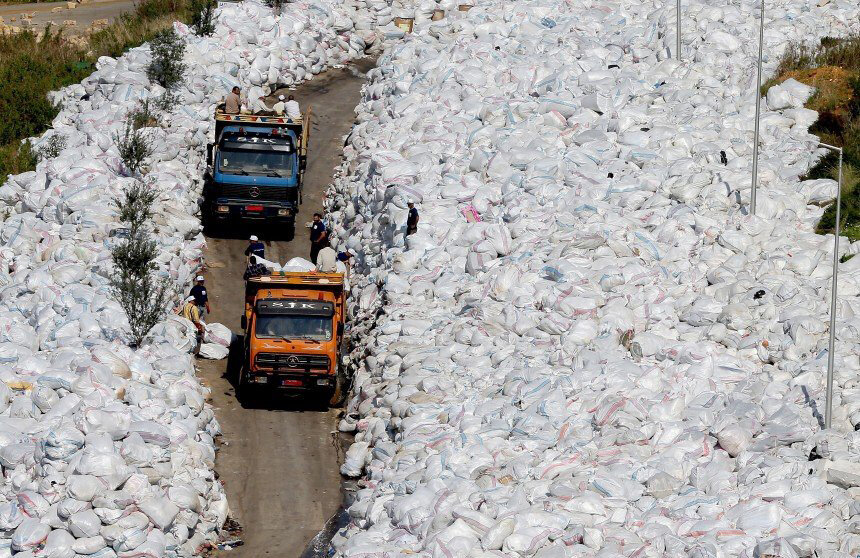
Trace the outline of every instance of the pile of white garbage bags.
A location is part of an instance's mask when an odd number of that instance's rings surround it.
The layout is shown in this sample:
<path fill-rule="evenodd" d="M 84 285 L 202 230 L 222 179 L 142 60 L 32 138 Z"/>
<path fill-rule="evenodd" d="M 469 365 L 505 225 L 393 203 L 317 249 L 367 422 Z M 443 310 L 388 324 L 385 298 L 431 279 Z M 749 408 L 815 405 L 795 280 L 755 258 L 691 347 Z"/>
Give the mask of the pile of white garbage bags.
<path fill-rule="evenodd" d="M 39 163 L 35 171 L 13 176 L 0 189 L 0 395 L 0 556 L 60 558 L 78 556 L 159 558 L 196 555 L 203 543 L 214 541 L 229 511 L 224 493 L 213 472 L 218 424 L 206 400 L 208 391 L 196 378 L 192 356 L 196 333 L 190 322 L 174 314 L 157 326 L 137 351 L 126 347 L 127 319 L 109 293 L 110 249 L 124 235 L 112 201 L 132 179 L 124 174 L 113 139 L 139 101 L 162 95 L 163 89 L 149 84 L 144 70 L 151 57 L 146 44 L 117 59 L 102 57 L 90 78 L 51 95 L 63 107 L 49 132 L 35 142 L 37 147 L 54 135 L 62 135 L 67 145 L 58 156 Z M 159 246 L 158 268 L 185 290 L 201 265 L 204 243 L 197 211 L 214 105 L 236 84 L 262 94 L 278 84 L 292 84 L 363 53 L 374 33 L 351 33 L 352 22 L 336 4 L 325 0 L 290 3 L 279 18 L 259 3 L 251 1 L 219 7 L 217 32 L 211 38 L 197 38 L 182 24 L 174 26 L 187 43 L 187 71 L 179 102 L 161 126 L 144 130 L 155 148 L 145 180 L 159 191 L 152 233 Z M 202 350 L 211 359 L 226 356 L 231 337 L 228 328 L 210 323 Z"/>
<path fill-rule="evenodd" d="M 491 1 L 426 25 L 381 57 L 367 84 L 343 165 L 328 198 L 335 240 L 359 252 L 350 311 L 356 322 L 356 390 L 340 429 L 357 433 L 341 472 L 360 479 L 348 525 L 332 540 L 337 557 L 471 557 L 822 556 L 846 558 L 860 554 L 860 302 L 860 257 L 843 263 L 839 287 L 833 429 L 822 431 L 833 237 L 813 234 L 822 209 L 810 203 L 834 198 L 835 182 L 799 180 L 822 154 L 808 128 L 816 116 L 802 107 L 812 90 L 792 81 L 770 92 L 763 105 L 757 216 L 748 215 L 755 102 L 757 8 L 751 0 L 683 3 L 683 63 L 674 59 L 674 2 L 583 0 Z M 857 2 L 768 0 L 766 15 L 766 72 L 771 73 L 788 42 L 860 31 Z M 407 199 L 421 211 L 417 234 L 405 237 Z"/>

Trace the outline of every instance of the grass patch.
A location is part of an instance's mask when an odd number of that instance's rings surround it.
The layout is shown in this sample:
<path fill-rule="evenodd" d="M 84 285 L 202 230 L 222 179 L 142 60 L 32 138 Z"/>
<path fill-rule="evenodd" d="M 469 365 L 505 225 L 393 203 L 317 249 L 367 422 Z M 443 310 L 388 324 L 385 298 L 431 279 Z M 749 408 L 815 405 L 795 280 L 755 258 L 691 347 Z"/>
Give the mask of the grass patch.
<path fill-rule="evenodd" d="M 781 60 L 775 77 L 767 82 L 762 88 L 763 95 L 771 87 L 791 78 L 816 88 L 816 93 L 806 102 L 806 107 L 820 112 L 818 120 L 809 130 L 823 142 L 843 148 L 843 173 L 840 233 L 854 240 L 860 239 L 860 34 L 844 38 L 823 38 L 818 45 L 791 44 L 786 50 Z M 838 155 L 829 152 L 805 177 L 810 179 L 823 178 L 838 179 Z M 835 204 L 831 204 L 826 210 L 817 227 L 817 232 L 823 234 L 832 233 L 835 223 Z"/>
<path fill-rule="evenodd" d="M 50 125 L 59 110 L 48 101 L 46 93 L 80 81 L 92 73 L 95 61 L 101 56 L 119 57 L 127 50 L 150 40 L 159 32 L 170 27 L 177 20 L 187 22 L 191 20 L 191 0 L 143 0 L 136 4 L 134 10 L 124 14 L 111 24 L 83 38 L 65 36 L 49 29 L 41 35 L 28 30 L 12 35 L 0 35 L 0 83 L 4 84 L 0 91 L 0 113 L 6 117 L 0 120 L 0 186 L 5 182 L 8 174 L 33 170 L 36 159 L 21 154 L 20 141 L 25 138 L 42 134 Z"/>
<path fill-rule="evenodd" d="M 17 174 L 29 171 L 34 169 L 36 164 L 36 154 L 33 152 L 28 143 L 19 143 L 0 146 L 0 173 L 2 173 L 3 183 L 9 174 Z"/>

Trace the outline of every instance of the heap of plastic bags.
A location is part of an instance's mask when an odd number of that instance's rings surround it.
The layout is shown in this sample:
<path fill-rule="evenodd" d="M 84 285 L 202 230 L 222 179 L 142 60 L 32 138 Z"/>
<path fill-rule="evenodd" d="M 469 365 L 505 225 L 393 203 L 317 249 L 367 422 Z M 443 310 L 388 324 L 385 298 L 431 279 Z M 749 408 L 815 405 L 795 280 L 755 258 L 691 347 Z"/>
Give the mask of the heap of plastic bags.
<path fill-rule="evenodd" d="M 342 169 L 328 197 L 337 241 L 360 252 L 350 311 L 355 320 L 356 391 L 340 428 L 357 433 L 341 472 L 361 478 L 346 527 L 332 541 L 338 557 L 628 556 L 769 557 L 821 556 L 847 558 L 860 553 L 860 303 L 860 257 L 840 264 L 833 429 L 822 431 L 833 239 L 812 232 L 823 210 L 813 203 L 834 198 L 836 182 L 799 180 L 823 153 L 808 130 L 816 115 L 802 106 L 813 90 L 793 81 L 771 90 L 763 103 L 757 216 L 748 215 L 756 86 L 758 8 L 751 0 L 683 3 L 683 62 L 675 61 L 675 4 L 643 1 L 542 0 L 535 2 L 483 2 L 470 11 L 420 26 L 407 41 L 388 50 L 370 76 Z M 857 2 L 768 0 L 765 32 L 766 74 L 773 71 L 788 42 L 860 31 Z M 408 199 L 421 211 L 417 234 L 404 236 Z"/>
<path fill-rule="evenodd" d="M 109 294 L 110 248 L 123 237 L 123 229 L 111 200 L 129 184 L 113 141 L 140 100 L 158 98 L 164 91 L 145 77 L 150 51 L 145 44 L 116 59 L 103 57 L 90 77 L 51 96 L 63 107 L 49 132 L 35 142 L 36 149 L 58 134 L 66 144 L 58 156 L 39 162 L 36 171 L 13 176 L 0 189 L 0 360 L 0 464 L 4 476 L 0 491 L 0 556 L 61 558 L 87 555 L 100 558 L 192 556 L 216 538 L 228 512 L 226 498 L 213 472 L 218 424 L 205 400 L 209 391 L 198 382 L 190 352 L 196 341 L 192 325 L 176 315 L 157 325 L 137 351 L 125 346 L 125 314 Z M 261 96 L 277 84 L 293 84 L 360 54 L 377 39 L 371 30 L 356 34 L 347 12 L 328 0 L 287 4 L 280 18 L 252 0 L 220 7 L 215 36 L 200 39 L 179 23 L 174 27 L 187 43 L 185 61 L 188 67 L 177 105 L 159 126 L 144 129 L 155 150 L 145 180 L 160 193 L 154 209 L 154 237 L 159 246 L 158 269 L 184 289 L 200 267 L 204 244 L 198 214 L 206 145 L 215 106 L 234 84 Z M 211 323 L 203 349 L 210 358 L 226 356 L 230 330 Z"/>

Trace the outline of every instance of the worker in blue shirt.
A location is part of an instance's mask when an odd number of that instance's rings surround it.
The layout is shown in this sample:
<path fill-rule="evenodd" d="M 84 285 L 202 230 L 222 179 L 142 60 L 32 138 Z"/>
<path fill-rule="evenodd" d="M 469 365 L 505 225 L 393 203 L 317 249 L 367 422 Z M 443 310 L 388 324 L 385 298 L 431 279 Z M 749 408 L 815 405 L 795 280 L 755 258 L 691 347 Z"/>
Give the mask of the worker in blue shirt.
<path fill-rule="evenodd" d="M 328 233 L 324 223 L 322 221 L 322 215 L 319 213 L 314 213 L 310 229 L 310 240 L 311 244 L 310 257 L 312 263 L 316 265 L 317 261 L 317 257 L 321 249 L 329 245 Z"/>
<path fill-rule="evenodd" d="M 407 223 L 407 229 L 406 236 L 416 233 L 418 224 L 419 218 L 418 210 L 414 206 L 414 202 L 410 199 L 407 204 L 409 209 Z"/>
<path fill-rule="evenodd" d="M 198 307 L 201 317 L 211 312 L 206 288 L 204 284 L 205 280 L 201 274 L 196 277 L 196 284 L 190 291 L 189 296 L 193 296 L 195 304 Z"/>
<path fill-rule="evenodd" d="M 265 259 L 265 247 L 263 243 L 259 241 L 258 237 L 252 234 L 249 239 L 249 243 L 244 253 L 247 256 L 254 255 L 261 259 Z"/>

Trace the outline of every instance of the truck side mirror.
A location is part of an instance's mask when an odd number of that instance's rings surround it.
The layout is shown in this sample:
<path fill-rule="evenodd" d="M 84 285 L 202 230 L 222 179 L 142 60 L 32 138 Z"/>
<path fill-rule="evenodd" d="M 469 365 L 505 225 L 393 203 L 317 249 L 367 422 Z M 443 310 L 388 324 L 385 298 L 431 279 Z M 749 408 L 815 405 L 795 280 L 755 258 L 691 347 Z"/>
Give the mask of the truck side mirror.
<path fill-rule="evenodd" d="M 241 317 L 241 323 L 240 323 L 242 330 L 246 330 L 247 328 L 247 316 L 243 314 Z"/>
<path fill-rule="evenodd" d="M 344 324 L 342 323 L 338 323 L 337 330 L 337 332 L 338 336 L 342 336 L 344 332 Z"/>
<path fill-rule="evenodd" d="M 213 153 L 214 144 L 209 143 L 211 144 L 207 144 L 207 165 L 212 165 Z"/>

